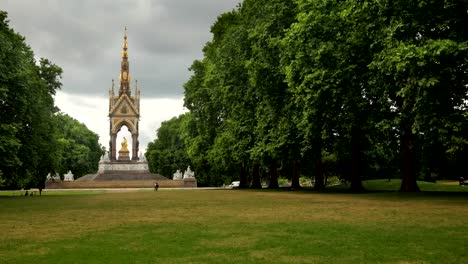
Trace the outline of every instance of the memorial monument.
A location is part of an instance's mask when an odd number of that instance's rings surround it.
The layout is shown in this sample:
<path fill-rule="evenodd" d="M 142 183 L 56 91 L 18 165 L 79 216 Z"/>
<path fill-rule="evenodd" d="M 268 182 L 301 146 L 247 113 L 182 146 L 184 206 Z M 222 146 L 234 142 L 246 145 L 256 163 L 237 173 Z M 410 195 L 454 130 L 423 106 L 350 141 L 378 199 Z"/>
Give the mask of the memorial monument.
<path fill-rule="evenodd" d="M 158 179 L 157 174 L 150 174 L 147 162 L 139 158 L 139 142 L 138 138 L 139 134 L 140 104 L 140 94 L 141 90 L 137 87 L 137 81 L 135 81 L 134 91 L 132 96 L 131 89 L 131 77 L 129 63 L 127 35 L 126 28 L 125 28 L 119 80 L 119 86 L 116 93 L 114 81 L 112 79 L 112 85 L 109 91 L 109 112 L 110 132 L 109 151 L 100 160 L 98 173 L 94 180 L 145 180 Z M 131 145 L 129 149 L 129 142 L 126 137 L 123 137 L 119 151 L 117 148 L 117 137 L 123 126 L 126 126 L 131 135 Z"/>
<path fill-rule="evenodd" d="M 109 108 L 110 130 L 109 152 L 110 156 L 110 161 L 122 160 L 126 161 L 130 160 L 130 157 L 125 154 L 130 154 L 127 148 L 127 141 L 124 137 L 122 144 L 122 148 L 119 152 L 119 159 L 118 160 L 116 154 L 117 150 L 116 147 L 117 135 L 123 126 L 126 126 L 131 134 L 132 147 L 131 149 L 131 161 L 139 161 L 138 155 L 139 145 L 138 137 L 139 133 L 140 103 L 140 94 L 141 90 L 137 87 L 137 81 L 135 81 L 134 94 L 131 94 L 132 90 L 130 86 L 131 82 L 131 77 L 129 63 L 127 38 L 126 29 L 125 29 L 120 72 L 118 93 L 116 94 L 114 90 L 114 80 L 112 80 L 112 85 L 109 91 Z"/>
<path fill-rule="evenodd" d="M 139 187 L 152 187 L 157 181 L 160 187 L 197 187 L 196 179 L 193 177 L 183 180 L 181 175 L 181 181 L 173 181 L 165 177 L 158 174 L 151 173 L 144 155 L 139 154 L 139 138 L 140 104 L 140 95 L 141 91 L 137 85 L 137 81 L 134 82 L 133 93 L 132 92 L 127 37 L 127 31 L 125 27 L 123 43 L 121 67 L 120 66 L 119 86 L 117 91 L 115 91 L 115 84 L 113 79 L 109 94 L 109 132 L 110 136 L 109 147 L 109 151 L 104 154 L 99 162 L 98 171 L 96 174 L 89 174 L 79 178 L 74 181 L 60 182 L 54 182 L 52 177 L 48 177 L 48 183 L 47 188 L 116 188 Z M 118 134 L 125 125 L 131 134 L 131 138 L 123 137 L 120 147 L 118 150 L 117 140 Z"/>

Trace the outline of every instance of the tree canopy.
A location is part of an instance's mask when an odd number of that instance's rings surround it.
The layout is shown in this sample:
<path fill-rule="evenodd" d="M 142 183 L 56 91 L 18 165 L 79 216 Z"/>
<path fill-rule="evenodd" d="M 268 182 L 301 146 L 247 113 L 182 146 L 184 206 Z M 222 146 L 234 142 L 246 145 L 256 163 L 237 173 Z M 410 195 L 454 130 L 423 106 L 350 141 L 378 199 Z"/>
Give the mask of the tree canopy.
<path fill-rule="evenodd" d="M 97 162 L 102 151 L 98 143 L 98 137 L 85 127 L 69 117 L 57 113 L 58 109 L 54 104 L 54 96 L 57 90 L 61 88 L 61 80 L 62 69 L 43 57 L 36 63 L 33 52 L 26 43 L 24 38 L 9 27 L 6 12 L 0 11 L 0 161 L 0 180 L 4 188 L 19 188 L 42 187 L 48 173 L 58 172 L 62 173 L 70 169 L 77 171 L 78 175 L 97 169 Z M 78 164 L 72 165 L 67 162 L 70 155 L 86 155 L 88 164 Z M 69 152 L 82 145 L 89 147 L 89 152 L 85 149 L 77 149 L 76 153 Z M 68 130 L 67 125 L 81 128 L 74 131 Z M 77 143 L 66 144 L 63 142 L 76 139 Z M 83 137 L 84 142 L 77 140 L 78 137 Z"/>
<path fill-rule="evenodd" d="M 185 114 L 167 121 L 163 122 L 158 130 L 156 139 L 148 144 L 147 151 L 145 154 L 151 172 L 160 174 L 169 178 L 172 178 L 173 173 L 178 170 L 183 171 L 189 166 L 191 165 L 187 153 L 184 141 L 182 137 L 183 136 L 182 132 L 183 126 L 188 114 Z"/>
<path fill-rule="evenodd" d="M 204 59 L 195 61 L 191 67 L 192 75 L 185 85 L 185 105 L 190 112 L 184 115 L 184 125 L 179 132 L 185 143 L 186 151 L 196 173 L 202 177 L 204 184 L 213 185 L 222 181 L 239 179 L 242 187 L 258 188 L 262 177 L 272 188 L 278 187 L 277 176 L 291 179 L 293 188 L 299 188 L 299 175 L 313 177 L 316 189 L 323 189 L 325 176 L 334 175 L 351 182 L 351 190 L 362 191 L 361 179 L 402 177 L 401 191 L 418 191 L 417 179 L 457 178 L 462 175 L 467 149 L 468 39 L 468 6 L 462 1 L 426 1 L 421 3 L 402 1 L 363 1 L 299 0 L 293 1 L 267 0 L 244 0 L 236 9 L 220 15 L 211 28 L 213 39 L 204 46 Z"/>
<path fill-rule="evenodd" d="M 76 179 L 86 174 L 95 173 L 98 169 L 98 163 L 101 157 L 105 152 L 104 147 L 98 143 L 99 137 L 97 134 L 89 130 L 85 125 L 65 114 L 61 113 L 57 113 L 54 117 L 57 127 L 57 136 L 58 166 L 55 170 L 62 175 L 71 169 Z"/>

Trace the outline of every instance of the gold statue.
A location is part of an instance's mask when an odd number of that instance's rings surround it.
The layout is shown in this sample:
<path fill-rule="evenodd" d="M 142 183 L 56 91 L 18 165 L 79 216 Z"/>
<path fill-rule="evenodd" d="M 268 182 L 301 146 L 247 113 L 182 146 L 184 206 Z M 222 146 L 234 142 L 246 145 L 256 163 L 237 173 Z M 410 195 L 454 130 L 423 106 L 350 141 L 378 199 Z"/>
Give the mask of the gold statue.
<path fill-rule="evenodd" d="M 127 145 L 127 141 L 125 137 L 123 137 L 123 140 L 121 144 L 121 151 L 128 151 Z"/>

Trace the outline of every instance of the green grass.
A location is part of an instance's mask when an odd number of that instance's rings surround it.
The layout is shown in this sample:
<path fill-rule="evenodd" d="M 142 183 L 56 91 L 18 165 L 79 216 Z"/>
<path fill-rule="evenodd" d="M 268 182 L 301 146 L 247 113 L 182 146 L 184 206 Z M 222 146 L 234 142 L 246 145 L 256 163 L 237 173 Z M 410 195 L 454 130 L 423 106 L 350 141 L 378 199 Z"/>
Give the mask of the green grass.
<path fill-rule="evenodd" d="M 468 186 L 459 186 L 457 181 L 447 181 L 435 183 L 430 182 L 418 181 L 418 185 L 421 191 L 426 192 L 432 192 L 455 193 L 463 193 L 468 192 Z M 378 180 L 371 180 L 363 181 L 363 186 L 366 191 L 372 192 L 379 191 L 377 192 L 386 191 L 395 192 L 399 191 L 401 184 L 401 179 L 391 179 L 390 181 L 386 179 L 380 179 Z M 343 184 L 334 186 L 327 188 L 330 190 L 346 190 L 350 188 L 349 184 Z"/>
<path fill-rule="evenodd" d="M 468 192 L 468 186 L 458 186 L 458 182 L 434 183 L 430 182 L 418 181 L 418 185 L 421 191 L 428 192 Z M 400 188 L 401 180 L 397 179 L 393 179 L 389 181 L 387 180 L 371 180 L 362 182 L 364 186 L 367 190 L 388 191 L 398 191 Z"/>
<path fill-rule="evenodd" d="M 53 191 L 48 190 L 44 190 L 41 195 L 48 196 L 78 195 L 97 194 L 105 193 L 107 191 L 103 190 L 81 190 L 77 189 L 75 190 L 51 190 Z M 0 191 L 0 196 L 25 196 L 25 190 L 12 190 L 10 191 Z M 39 191 L 36 189 L 31 190 L 28 190 L 28 195 L 32 192 L 33 192 L 33 196 L 39 195 Z"/>
<path fill-rule="evenodd" d="M 361 194 L 269 191 L 215 190 L 159 190 L 161 191 L 109 192 L 99 193 L 88 191 L 75 196 L 73 192 L 57 192 L 33 197 L 0 196 L 0 263 L 273 263 L 464 263 L 468 256 L 468 196 L 463 193 L 456 195 L 442 193 L 438 195 L 416 194 L 403 195 L 396 192 L 376 192 Z"/>

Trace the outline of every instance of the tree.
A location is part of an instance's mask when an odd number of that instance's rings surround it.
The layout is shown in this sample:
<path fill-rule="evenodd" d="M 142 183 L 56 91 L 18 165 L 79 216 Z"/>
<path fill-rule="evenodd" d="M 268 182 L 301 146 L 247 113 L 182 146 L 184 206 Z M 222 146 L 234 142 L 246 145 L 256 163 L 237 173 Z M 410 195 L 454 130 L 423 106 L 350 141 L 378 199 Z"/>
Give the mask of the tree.
<path fill-rule="evenodd" d="M 0 155 L 3 161 L 0 168 L 4 175 L 6 186 L 10 188 L 39 186 L 44 183 L 46 175 L 56 164 L 55 160 L 56 154 L 54 132 L 52 116 L 56 110 L 53 99 L 56 89 L 60 88 L 61 69 L 46 59 L 41 59 L 37 66 L 32 50 L 26 44 L 24 38 L 9 28 L 6 12 L 0 11 L 0 128 L 2 132 L 0 138 Z"/>
<path fill-rule="evenodd" d="M 189 124 L 190 134 L 186 137 L 189 155 L 199 176 L 204 174 L 207 181 L 216 184 L 220 182 L 215 178 L 211 179 L 211 175 L 223 175 L 234 176 L 233 170 L 237 168 L 240 177 L 241 187 L 244 188 L 248 186 L 247 173 L 249 166 L 249 155 L 248 151 L 252 145 L 253 113 L 255 97 L 249 89 L 248 77 L 245 68 L 245 60 L 248 55 L 249 49 L 246 44 L 247 34 L 243 25 L 238 9 L 221 15 L 211 29 L 214 39 L 206 45 L 204 49 L 205 57 L 203 61 L 195 61 L 191 68 L 194 74 L 184 86 L 185 90 L 185 105 L 191 112 Z M 225 164 L 224 169 L 217 164 Z M 230 144 L 226 144 L 225 140 L 229 140 Z"/>
<path fill-rule="evenodd" d="M 240 10 L 246 25 L 251 53 L 246 61 L 250 84 L 257 98 L 255 110 L 255 126 L 254 131 L 255 143 L 251 150 L 251 159 L 260 162 L 270 173 L 269 188 L 278 188 L 277 175 L 278 166 L 287 167 L 288 164 L 294 164 L 293 169 L 288 173 L 292 179 L 292 188 L 299 188 L 299 178 L 300 150 L 294 116 L 295 106 L 290 103 L 291 99 L 284 73 L 281 71 L 280 58 L 282 48 L 280 44 L 286 30 L 295 21 L 296 7 L 293 1 L 255 1 L 245 0 Z M 259 178 L 255 186 L 260 187 Z"/>
<path fill-rule="evenodd" d="M 205 81 L 208 71 L 211 67 L 210 63 L 206 58 L 202 61 L 194 61 L 190 69 L 194 73 L 187 83 L 184 84 L 185 94 L 184 105 L 191 111 L 183 125 L 183 132 L 182 137 L 185 143 L 187 149 L 187 153 L 190 159 L 197 177 L 197 181 L 201 186 L 205 186 L 215 185 L 212 181 L 213 172 L 208 162 L 208 152 L 214 141 L 216 133 L 220 120 L 218 117 L 220 111 L 220 107 L 213 103 L 211 88 L 212 86 L 212 81 Z"/>
<path fill-rule="evenodd" d="M 391 177 L 400 171 L 402 175 L 402 191 L 418 191 L 416 180 L 420 174 L 431 175 L 435 171 L 442 175 L 461 170 L 461 161 L 468 151 L 466 130 L 467 88 L 467 20 L 466 5 L 458 1 L 429 1 L 418 3 L 403 1 L 381 1 L 372 4 L 366 1 L 347 0 L 343 1 L 313 0 L 281 1 L 246 0 L 234 10 L 221 15 L 212 27 L 213 39 L 205 47 L 203 60 L 194 62 L 191 68 L 194 74 L 185 86 L 185 103 L 190 112 L 184 131 L 188 154 L 195 167 L 205 175 L 208 182 L 216 182 L 217 175 L 239 176 L 243 188 L 251 179 L 252 187 L 259 187 L 260 175 L 267 171 L 270 175 L 270 187 L 277 187 L 278 172 L 291 178 L 294 187 L 299 187 L 300 168 L 304 175 L 315 168 L 315 188 L 320 190 L 325 187 L 325 173 L 336 173 L 350 181 L 352 191 L 362 191 L 362 177 Z M 432 152 L 442 153 L 437 157 Z M 457 169 L 449 169 L 455 164 Z"/>
<path fill-rule="evenodd" d="M 54 171 L 65 175 L 70 169 L 77 178 L 87 174 L 94 173 L 98 170 L 98 164 L 100 157 L 104 154 L 103 147 L 98 143 L 99 137 L 96 133 L 91 131 L 83 124 L 64 113 L 58 113 L 53 117 L 57 128 L 57 144 L 58 154 L 56 160 L 59 162 Z"/>
<path fill-rule="evenodd" d="M 182 129 L 183 123 L 187 117 L 187 114 L 184 114 L 167 121 L 163 122 L 157 132 L 157 137 L 154 141 L 149 143 L 146 154 L 150 169 L 154 173 L 158 173 L 167 177 L 171 177 L 172 174 L 178 170 L 184 171 L 187 167 L 191 165 L 182 135 Z"/>
<path fill-rule="evenodd" d="M 381 13 L 386 21 L 391 22 L 385 29 L 385 37 L 381 39 L 384 49 L 375 55 L 375 59 L 370 66 L 374 74 L 374 82 L 379 94 L 389 101 L 389 111 L 395 112 L 395 118 L 392 125 L 400 132 L 399 139 L 401 147 L 402 163 L 402 180 L 401 191 L 418 191 L 417 181 L 419 162 L 415 153 L 419 150 L 431 151 L 431 146 L 443 146 L 434 139 L 439 138 L 445 141 L 451 141 L 452 131 L 456 130 L 466 110 L 467 90 L 468 77 L 466 73 L 467 65 L 468 14 L 466 12 L 466 3 L 458 1 L 427 1 L 417 4 L 404 1 L 394 1 L 381 4 Z M 458 142 L 464 144 L 462 140 Z M 431 160 L 426 157 L 426 161 Z"/>

